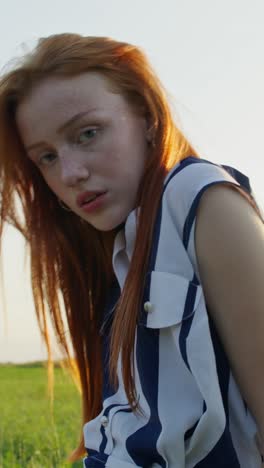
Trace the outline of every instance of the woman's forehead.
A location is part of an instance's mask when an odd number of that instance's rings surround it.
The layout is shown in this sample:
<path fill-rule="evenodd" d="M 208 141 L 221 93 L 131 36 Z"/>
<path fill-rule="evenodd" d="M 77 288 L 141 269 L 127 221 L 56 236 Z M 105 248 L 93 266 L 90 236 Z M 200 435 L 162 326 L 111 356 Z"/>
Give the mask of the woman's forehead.
<path fill-rule="evenodd" d="M 125 102 L 124 98 L 119 94 L 111 92 L 109 82 L 106 77 L 93 72 L 89 72 L 77 76 L 64 78 L 65 77 L 56 77 L 48 78 L 35 85 L 29 94 L 20 103 L 17 110 L 17 120 L 34 119 L 39 115 L 45 116 L 52 112 L 52 116 L 61 114 L 70 118 L 73 111 L 83 112 L 87 110 L 99 108 L 102 109 L 111 109 L 111 106 L 119 105 Z"/>
<path fill-rule="evenodd" d="M 113 116 L 117 113 L 127 115 L 132 110 L 126 100 L 121 94 L 114 93 L 109 90 L 109 83 L 105 77 L 96 73 L 89 72 L 77 76 L 64 78 L 58 77 L 47 78 L 34 87 L 28 96 L 26 96 L 18 106 L 16 114 L 16 122 L 20 133 L 24 138 L 27 144 L 31 144 L 32 140 L 49 138 L 53 134 L 57 133 L 58 128 L 78 114 L 82 114 L 86 113 L 96 117 L 105 116 Z"/>
<path fill-rule="evenodd" d="M 60 99 L 66 99 L 72 101 L 85 98 L 96 99 L 110 97 L 114 94 L 111 90 L 110 82 L 106 77 L 101 74 L 93 72 L 87 72 L 79 75 L 68 77 L 60 77 L 56 76 L 44 79 L 34 85 L 30 92 L 26 95 L 22 102 L 36 103 L 39 101 L 43 103 L 43 99 L 55 99 L 56 101 Z"/>

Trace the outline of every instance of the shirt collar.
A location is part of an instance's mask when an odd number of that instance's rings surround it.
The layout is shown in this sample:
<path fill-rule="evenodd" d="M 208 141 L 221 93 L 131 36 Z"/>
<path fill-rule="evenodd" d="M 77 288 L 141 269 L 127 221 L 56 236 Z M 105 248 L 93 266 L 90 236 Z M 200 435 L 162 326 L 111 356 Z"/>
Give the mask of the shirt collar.
<path fill-rule="evenodd" d="M 132 256 L 135 244 L 136 230 L 137 214 L 140 209 L 139 207 L 131 211 L 126 220 L 124 227 L 117 233 L 114 241 L 113 254 L 113 260 L 118 253 L 122 250 L 126 250 L 129 261 L 131 261 Z"/>
<path fill-rule="evenodd" d="M 116 235 L 114 242 L 113 253 L 112 259 L 114 262 L 114 259 L 119 252 L 123 250 L 127 250 L 126 251 L 129 261 L 131 261 L 132 255 L 134 250 L 136 234 L 136 229 L 137 213 L 140 209 L 140 206 L 131 211 L 126 220 L 124 225 Z M 170 169 L 166 176 L 164 180 L 164 185 L 165 185 L 170 176 L 175 169 L 180 163 L 179 161 L 177 164 Z"/>

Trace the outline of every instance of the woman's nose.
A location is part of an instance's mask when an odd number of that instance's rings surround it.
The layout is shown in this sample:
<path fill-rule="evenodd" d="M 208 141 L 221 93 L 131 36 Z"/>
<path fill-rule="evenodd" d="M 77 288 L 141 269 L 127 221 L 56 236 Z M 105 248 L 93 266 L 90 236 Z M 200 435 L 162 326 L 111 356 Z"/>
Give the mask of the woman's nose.
<path fill-rule="evenodd" d="M 86 164 L 82 159 L 77 157 L 73 153 L 69 156 L 65 157 L 65 156 L 61 157 L 60 161 L 61 171 L 61 179 L 64 184 L 69 186 L 73 186 L 84 180 L 88 179 L 90 174 Z"/>

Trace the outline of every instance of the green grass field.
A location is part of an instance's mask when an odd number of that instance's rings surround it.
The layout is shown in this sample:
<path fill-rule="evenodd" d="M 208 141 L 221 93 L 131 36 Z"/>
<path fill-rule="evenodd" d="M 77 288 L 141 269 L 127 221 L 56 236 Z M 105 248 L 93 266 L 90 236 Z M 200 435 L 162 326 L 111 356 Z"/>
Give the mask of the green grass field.
<path fill-rule="evenodd" d="M 80 396 L 69 376 L 59 368 L 55 368 L 55 374 L 54 423 L 52 420 L 47 392 L 47 373 L 43 366 L 39 364 L 34 366 L 0 365 L 0 468 L 25 468 L 82 467 L 82 461 L 72 464 L 66 461 L 67 455 L 76 447 L 80 432 Z"/>

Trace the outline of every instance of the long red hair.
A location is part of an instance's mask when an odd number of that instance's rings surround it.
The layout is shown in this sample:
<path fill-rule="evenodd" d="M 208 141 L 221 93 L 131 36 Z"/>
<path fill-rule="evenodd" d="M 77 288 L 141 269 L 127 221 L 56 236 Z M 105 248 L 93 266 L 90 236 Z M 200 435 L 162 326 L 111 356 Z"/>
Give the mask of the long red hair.
<path fill-rule="evenodd" d="M 82 424 L 95 417 L 102 409 L 102 377 L 100 325 L 107 293 L 113 278 L 112 251 L 115 232 L 99 232 L 87 223 L 83 223 L 74 213 L 64 211 L 40 174 L 26 155 L 18 134 L 15 121 L 17 106 L 33 87 L 46 78 L 52 76 L 70 77 L 88 71 L 97 71 L 107 77 L 115 90 L 123 95 L 137 112 L 144 112 L 152 126 L 153 145 L 139 188 L 137 203 L 140 208 L 137 224 L 136 242 L 129 272 L 115 314 L 112 326 L 110 354 L 110 376 L 115 384 L 118 355 L 122 352 L 122 371 L 127 398 L 134 410 L 138 410 L 131 360 L 133 354 L 136 325 L 142 297 L 144 281 L 154 222 L 166 174 L 175 164 L 189 155 L 196 153 L 174 123 L 164 90 L 142 51 L 133 45 L 102 37 L 85 37 L 75 34 L 60 34 L 39 40 L 36 49 L 25 57 L 18 66 L 0 79 L 0 159 L 1 181 L 1 235 L 5 221 L 11 223 L 25 236 L 30 250 L 32 287 L 39 326 L 47 344 L 50 363 L 51 358 L 47 320 L 49 313 L 59 345 L 73 370 L 77 369 L 82 392 L 83 410 Z M 77 459 L 84 450 L 83 439 L 71 459 Z M 19 215 L 18 203 L 24 216 Z M 71 346 L 74 354 L 73 359 L 70 352 Z"/>

